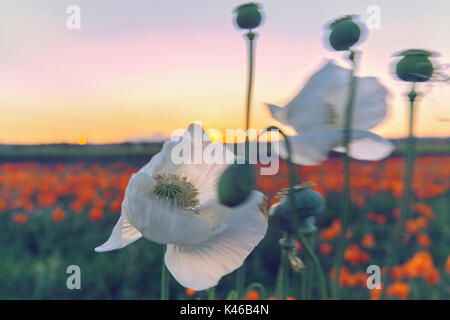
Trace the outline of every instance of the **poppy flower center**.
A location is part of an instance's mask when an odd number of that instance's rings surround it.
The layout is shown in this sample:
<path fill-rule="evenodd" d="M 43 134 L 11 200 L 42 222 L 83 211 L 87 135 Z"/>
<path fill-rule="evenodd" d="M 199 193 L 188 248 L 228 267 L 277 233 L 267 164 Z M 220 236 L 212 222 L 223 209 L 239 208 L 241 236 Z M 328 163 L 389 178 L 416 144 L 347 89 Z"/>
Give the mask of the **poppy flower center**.
<path fill-rule="evenodd" d="M 196 208 L 199 204 L 198 195 L 199 194 L 198 190 L 193 183 L 189 181 L 186 177 L 173 174 L 159 174 L 154 177 L 156 184 L 152 190 L 154 194 L 161 198 L 166 200 L 180 208 L 191 211 L 196 212 Z"/>

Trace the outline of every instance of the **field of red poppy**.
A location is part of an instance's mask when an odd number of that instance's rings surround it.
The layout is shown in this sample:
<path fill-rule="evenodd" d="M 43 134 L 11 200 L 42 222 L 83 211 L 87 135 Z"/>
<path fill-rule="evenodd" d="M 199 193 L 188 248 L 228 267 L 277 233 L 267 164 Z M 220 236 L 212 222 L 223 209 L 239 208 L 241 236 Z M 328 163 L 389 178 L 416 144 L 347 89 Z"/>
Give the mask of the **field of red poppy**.
<path fill-rule="evenodd" d="M 2 162 L 0 166 L 0 299 L 109 299 L 158 299 L 160 294 L 160 276 L 163 247 L 142 239 L 135 244 L 118 251 L 98 254 L 93 249 L 105 241 L 119 216 L 123 194 L 132 173 L 137 171 L 142 163 L 134 164 L 94 162 L 74 163 L 36 162 Z M 397 258 L 399 263 L 392 268 L 386 297 L 396 299 L 450 299 L 450 228 L 448 215 L 450 211 L 450 155 L 422 155 L 417 157 L 413 184 L 414 200 L 410 216 L 406 219 Z M 369 290 L 366 285 L 368 265 L 378 265 L 386 273 L 386 253 L 399 212 L 398 203 L 403 190 L 404 163 L 402 157 L 395 156 L 379 162 L 366 163 L 354 161 L 352 165 L 352 206 L 350 227 L 346 234 L 349 243 L 345 252 L 345 262 L 340 277 L 343 299 L 379 299 L 381 290 Z M 320 166 L 298 168 L 301 182 L 315 182 L 314 189 L 325 195 L 327 207 L 315 224 L 320 228 L 312 241 L 328 276 L 333 277 L 332 265 L 336 239 L 342 230 L 339 215 L 340 198 L 343 182 L 340 158 L 332 157 Z M 269 223 L 267 236 L 248 258 L 246 268 L 246 294 L 242 299 L 272 298 L 280 253 L 278 242 L 281 233 Z M 259 176 L 258 189 L 262 191 L 274 202 L 274 193 L 287 185 L 287 166 L 282 162 L 278 176 Z M 301 280 L 304 274 L 314 271 L 302 269 L 298 272 L 291 271 L 289 296 L 293 298 L 318 297 L 318 289 L 313 282 L 310 292 L 302 292 Z M 206 298 L 206 293 L 187 290 L 171 280 L 171 299 Z M 72 264 L 81 268 L 81 290 L 69 290 L 66 285 L 67 275 L 66 270 Z M 216 297 L 225 298 L 235 285 L 235 278 L 233 273 L 223 278 L 216 289 Z M 298 244 L 299 255 L 302 259 L 302 246 Z M 256 282 L 263 286 L 250 285 Z"/>

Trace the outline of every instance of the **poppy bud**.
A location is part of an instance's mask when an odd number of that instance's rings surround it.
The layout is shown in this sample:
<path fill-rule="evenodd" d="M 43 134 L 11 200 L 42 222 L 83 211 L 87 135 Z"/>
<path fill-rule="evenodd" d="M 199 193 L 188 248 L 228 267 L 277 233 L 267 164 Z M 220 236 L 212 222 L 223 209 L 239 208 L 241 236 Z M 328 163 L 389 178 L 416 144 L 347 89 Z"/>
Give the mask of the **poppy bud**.
<path fill-rule="evenodd" d="M 255 171 L 253 165 L 247 163 L 243 164 L 235 164 L 237 163 L 231 165 L 224 171 L 219 180 L 218 185 L 218 198 L 220 203 L 228 207 L 234 207 L 243 203 L 249 196 L 254 189 L 256 184 L 256 180 Z"/>
<path fill-rule="evenodd" d="M 322 196 L 316 191 L 306 188 L 294 190 L 294 197 L 296 209 L 296 214 L 300 222 L 299 231 L 303 233 L 310 233 L 318 229 L 314 225 L 315 220 L 314 217 L 323 211 L 325 207 L 325 202 Z M 271 220 L 282 230 L 292 233 L 297 232 L 293 228 L 291 221 L 291 210 L 292 212 L 291 201 L 288 194 L 279 202 L 273 205 L 270 210 Z"/>
<path fill-rule="evenodd" d="M 355 44 L 359 41 L 361 34 L 361 30 L 359 24 L 355 23 L 352 16 L 346 16 L 332 22 L 330 26 L 331 32 L 329 36 L 329 42 L 333 49 L 340 51 L 348 50 Z"/>
<path fill-rule="evenodd" d="M 396 64 L 396 73 L 399 78 L 404 81 L 411 82 L 424 82 L 429 80 L 433 74 L 434 66 L 428 58 L 433 55 L 431 52 L 423 50 L 417 49 L 410 49 L 397 54 L 404 57 Z"/>
<path fill-rule="evenodd" d="M 237 14 L 236 21 L 239 28 L 244 29 L 251 29 L 255 28 L 259 26 L 262 20 L 262 16 L 259 10 L 259 5 L 255 3 L 249 3 L 238 6 L 235 10 Z"/>

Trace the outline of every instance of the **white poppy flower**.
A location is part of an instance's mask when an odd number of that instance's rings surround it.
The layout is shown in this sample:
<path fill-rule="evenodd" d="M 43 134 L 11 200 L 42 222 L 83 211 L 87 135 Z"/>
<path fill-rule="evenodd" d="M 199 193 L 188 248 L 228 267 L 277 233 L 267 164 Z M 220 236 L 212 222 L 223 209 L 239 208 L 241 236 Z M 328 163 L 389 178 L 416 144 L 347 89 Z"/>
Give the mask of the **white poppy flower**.
<path fill-rule="evenodd" d="M 351 70 L 336 65 L 333 61 L 329 61 L 325 66 L 313 75 L 307 82 L 301 91 L 283 108 L 272 104 L 267 104 L 272 117 L 281 123 L 295 129 L 300 135 L 292 137 L 293 161 L 298 164 L 309 165 L 315 165 L 325 160 L 331 150 L 344 152 L 343 141 L 343 130 L 345 111 L 350 88 Z M 351 129 L 351 140 L 349 148 L 349 155 L 353 158 L 361 160 L 379 160 L 388 156 L 392 151 L 394 147 L 389 141 L 373 133 L 366 131 L 378 125 L 384 118 L 386 114 L 388 93 L 386 89 L 376 78 L 370 77 L 357 78 L 357 87 L 353 110 Z M 280 153 L 282 157 L 286 157 L 286 152 L 282 144 Z"/>
<path fill-rule="evenodd" d="M 167 244 L 165 263 L 168 269 L 176 280 L 185 287 L 200 291 L 215 286 L 222 277 L 240 267 L 246 258 L 265 235 L 267 228 L 267 218 L 260 209 L 263 199 L 263 193 L 254 191 L 244 204 L 232 209 L 219 204 L 216 195 L 216 185 L 220 176 L 227 167 L 227 164 L 207 164 L 202 158 L 200 162 L 175 164 L 171 157 L 174 149 L 184 143 L 193 150 L 197 147 L 209 148 L 213 147 L 225 156 L 235 157 L 223 144 L 213 144 L 206 133 L 197 125 L 191 125 L 183 137 L 177 141 L 172 140 L 165 143 L 161 151 L 152 158 L 150 162 L 133 175 L 126 190 L 121 215 L 108 240 L 102 245 L 96 248 L 97 252 L 109 251 L 125 247 L 143 236 L 149 240 L 161 244 Z M 201 130 L 200 140 L 195 138 L 194 130 Z M 193 161 L 194 154 L 190 156 Z"/>

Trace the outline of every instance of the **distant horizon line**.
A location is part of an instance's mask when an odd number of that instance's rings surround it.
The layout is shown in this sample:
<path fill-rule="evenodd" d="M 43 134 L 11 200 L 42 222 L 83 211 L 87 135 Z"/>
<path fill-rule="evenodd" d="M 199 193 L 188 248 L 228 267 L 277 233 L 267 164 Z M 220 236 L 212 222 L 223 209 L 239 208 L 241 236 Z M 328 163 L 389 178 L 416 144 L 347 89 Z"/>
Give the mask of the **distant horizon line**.
<path fill-rule="evenodd" d="M 60 145 L 81 146 L 79 147 L 88 146 L 97 146 L 110 145 L 133 144 L 162 144 L 166 141 L 170 139 L 165 140 L 157 141 L 140 141 L 126 140 L 119 142 L 87 142 L 82 144 L 75 142 L 63 142 L 65 141 L 57 142 L 52 142 L 48 143 L 44 142 L 40 143 L 10 143 L 0 142 L 0 146 L 45 146 Z M 418 140 L 449 140 L 450 136 L 440 137 L 442 136 L 425 136 L 423 137 L 414 137 Z M 401 137 L 393 138 L 385 137 L 386 139 L 395 141 L 399 141 L 406 140 L 408 137 Z M 227 142 L 232 144 L 233 142 Z M 242 141 L 237 143 L 243 143 Z M 225 141 L 221 142 L 228 143 Z"/>

